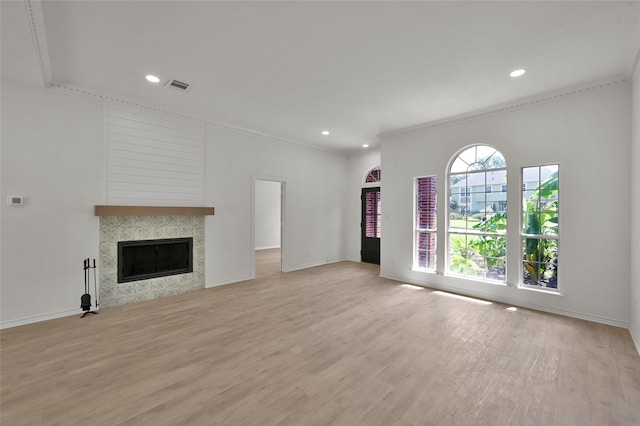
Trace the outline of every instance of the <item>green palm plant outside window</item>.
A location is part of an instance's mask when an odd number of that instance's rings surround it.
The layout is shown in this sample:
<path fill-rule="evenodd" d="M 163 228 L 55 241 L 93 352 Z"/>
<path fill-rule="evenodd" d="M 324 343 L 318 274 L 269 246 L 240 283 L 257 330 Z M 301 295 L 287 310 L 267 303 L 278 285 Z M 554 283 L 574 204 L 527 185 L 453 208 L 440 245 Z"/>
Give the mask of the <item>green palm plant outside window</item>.
<path fill-rule="evenodd" d="M 559 184 L 558 169 L 557 165 L 546 167 L 555 171 L 538 186 L 528 198 L 523 200 L 523 284 L 552 288 L 557 288 L 557 242 L 559 223 L 559 202 L 558 198 Z"/>

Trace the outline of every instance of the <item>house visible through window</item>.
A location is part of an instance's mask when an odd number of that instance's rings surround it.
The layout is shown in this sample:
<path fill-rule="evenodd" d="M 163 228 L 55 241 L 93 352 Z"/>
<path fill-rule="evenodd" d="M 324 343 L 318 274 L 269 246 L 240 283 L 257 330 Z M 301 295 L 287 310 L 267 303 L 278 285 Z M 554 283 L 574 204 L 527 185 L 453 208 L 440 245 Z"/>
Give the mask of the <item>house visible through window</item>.
<path fill-rule="evenodd" d="M 434 176 L 416 178 L 415 184 L 416 202 L 416 218 L 414 267 L 418 269 L 435 270 L 436 265 L 437 231 L 437 178 Z"/>
<path fill-rule="evenodd" d="M 500 152 L 490 146 L 476 145 L 461 152 L 452 162 L 448 175 L 451 198 L 449 205 L 448 250 L 448 272 L 452 274 L 485 279 L 506 281 L 506 231 L 507 227 L 506 204 L 506 190 L 507 180 L 506 161 Z M 498 192 L 491 191 L 491 185 L 500 185 L 502 191 Z"/>

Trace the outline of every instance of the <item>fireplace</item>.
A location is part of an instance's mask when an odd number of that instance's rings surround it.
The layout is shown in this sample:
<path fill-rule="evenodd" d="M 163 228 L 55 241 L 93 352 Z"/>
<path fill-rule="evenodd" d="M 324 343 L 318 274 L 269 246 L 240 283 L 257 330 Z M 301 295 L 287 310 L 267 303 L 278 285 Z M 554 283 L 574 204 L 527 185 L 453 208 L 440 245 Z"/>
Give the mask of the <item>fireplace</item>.
<path fill-rule="evenodd" d="M 100 300 L 101 307 L 110 307 L 170 296 L 204 288 L 205 252 L 204 242 L 205 232 L 205 215 L 186 215 L 122 216 L 100 216 L 100 260 L 99 264 Z M 191 264 L 194 272 L 131 281 L 119 282 L 118 242 L 178 239 L 191 237 L 193 241 Z M 122 212 L 123 215 L 131 212 Z"/>
<path fill-rule="evenodd" d="M 193 272 L 193 237 L 178 238 L 147 240 L 125 241 L 118 242 L 118 253 L 117 258 L 118 270 L 117 283 L 123 283 L 173 275 L 189 273 Z"/>

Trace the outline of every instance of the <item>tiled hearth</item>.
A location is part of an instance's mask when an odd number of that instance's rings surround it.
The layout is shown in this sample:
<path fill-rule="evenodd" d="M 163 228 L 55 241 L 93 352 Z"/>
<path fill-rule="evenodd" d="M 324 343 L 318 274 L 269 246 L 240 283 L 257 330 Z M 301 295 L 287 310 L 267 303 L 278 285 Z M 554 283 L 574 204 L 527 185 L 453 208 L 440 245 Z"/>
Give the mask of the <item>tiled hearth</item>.
<path fill-rule="evenodd" d="M 99 250 L 100 292 L 100 307 L 107 307 L 153 299 L 204 288 L 204 233 L 205 229 L 203 216 L 100 216 L 100 246 Z M 123 283 L 117 283 L 117 241 L 144 240 L 182 237 L 193 237 L 193 272 L 189 273 Z"/>

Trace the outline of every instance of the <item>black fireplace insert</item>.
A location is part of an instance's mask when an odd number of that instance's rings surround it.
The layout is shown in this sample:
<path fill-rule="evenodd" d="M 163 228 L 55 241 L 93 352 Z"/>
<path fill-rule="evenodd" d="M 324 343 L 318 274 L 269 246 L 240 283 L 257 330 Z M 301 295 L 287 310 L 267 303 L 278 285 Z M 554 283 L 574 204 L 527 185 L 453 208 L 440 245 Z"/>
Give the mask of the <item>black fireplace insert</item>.
<path fill-rule="evenodd" d="M 134 281 L 193 272 L 193 238 L 183 238 L 129 241 L 118 242 L 118 283 Z"/>

